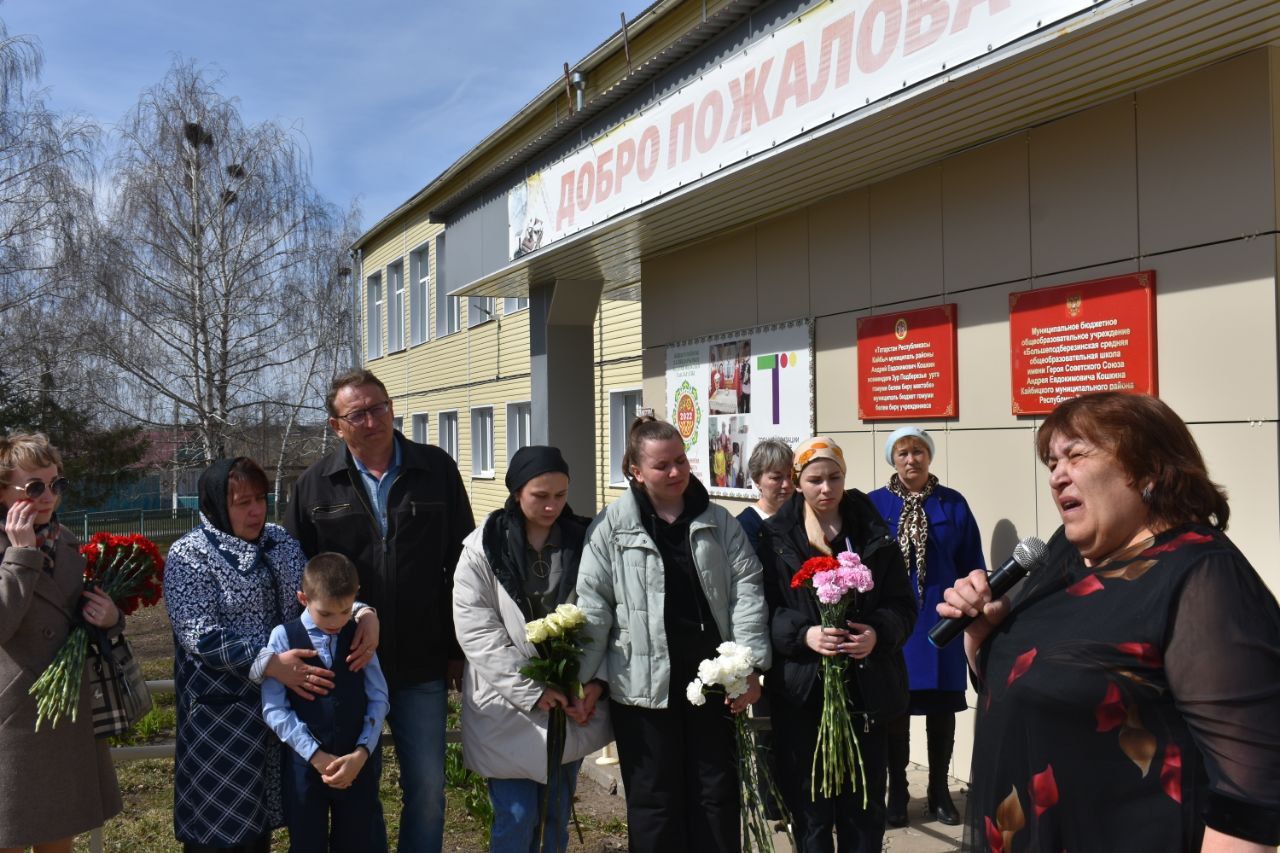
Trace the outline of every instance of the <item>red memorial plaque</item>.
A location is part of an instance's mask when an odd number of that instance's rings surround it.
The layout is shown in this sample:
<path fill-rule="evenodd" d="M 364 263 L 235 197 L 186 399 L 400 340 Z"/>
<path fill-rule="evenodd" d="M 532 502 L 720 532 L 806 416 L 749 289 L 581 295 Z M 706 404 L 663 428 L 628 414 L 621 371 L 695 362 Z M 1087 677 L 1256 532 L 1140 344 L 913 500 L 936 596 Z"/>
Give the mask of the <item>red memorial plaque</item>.
<path fill-rule="evenodd" d="M 858 379 L 859 383 L 859 417 L 863 420 L 913 419 L 958 416 L 956 365 L 956 305 L 946 305 L 861 318 L 857 322 Z"/>
<path fill-rule="evenodd" d="M 1016 415 L 1048 414 L 1061 401 L 1094 391 L 1110 390 L 1157 394 L 1155 347 L 1155 271 L 1144 272 L 1044 289 L 1013 293 L 1009 295 L 1012 375 L 1012 412 Z"/>

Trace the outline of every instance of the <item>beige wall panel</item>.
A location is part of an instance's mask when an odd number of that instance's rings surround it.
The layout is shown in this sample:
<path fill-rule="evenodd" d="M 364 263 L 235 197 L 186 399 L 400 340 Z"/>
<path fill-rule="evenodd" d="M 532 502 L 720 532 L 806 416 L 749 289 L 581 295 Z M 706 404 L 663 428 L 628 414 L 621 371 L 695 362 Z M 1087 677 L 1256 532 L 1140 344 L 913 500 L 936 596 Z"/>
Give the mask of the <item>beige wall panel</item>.
<path fill-rule="evenodd" d="M 1142 254 L 1148 254 L 1268 231 L 1276 228 L 1275 157 L 1269 87 L 1269 62 L 1266 50 L 1256 50 L 1137 94 L 1138 162 Z"/>
<path fill-rule="evenodd" d="M 814 315 L 819 316 L 867 308 L 871 302 L 869 192 L 864 188 L 819 202 L 808 208 L 809 242 L 810 306 Z"/>
<path fill-rule="evenodd" d="M 874 452 L 874 437 L 870 431 L 835 431 L 819 431 L 832 438 L 841 448 L 844 454 L 847 468 L 845 482 L 845 488 L 856 488 L 864 492 L 869 491 L 869 487 L 874 481 L 874 469 L 872 460 Z"/>
<path fill-rule="evenodd" d="M 942 210 L 942 166 L 931 165 L 872 186 L 870 190 L 870 259 L 872 304 L 878 306 L 939 294 L 943 288 Z"/>
<path fill-rule="evenodd" d="M 668 415 L 667 408 L 665 380 L 666 358 L 666 348 L 661 346 L 646 348 L 643 353 L 643 386 L 642 406 L 653 409 L 656 417 L 666 419 Z"/>
<path fill-rule="evenodd" d="M 953 424 L 963 428 L 1016 426 L 1020 422 L 1011 412 L 1011 377 L 1008 298 L 1010 293 L 1029 289 L 1030 282 L 1021 282 L 992 286 L 948 296 L 948 301 L 957 304 L 957 370 L 959 417 Z"/>
<path fill-rule="evenodd" d="M 1273 193 L 1273 214 L 1276 227 L 1280 229 L 1280 47 L 1273 46 L 1266 49 L 1268 56 L 1271 124 L 1270 129 L 1273 163 L 1272 169 L 1274 182 Z"/>
<path fill-rule="evenodd" d="M 976 724 L 976 711 L 971 710 L 976 707 L 977 696 L 971 685 L 965 693 L 969 709 L 956 715 L 956 728 L 955 745 L 953 751 L 951 776 L 967 782 L 971 780 L 971 773 L 973 750 L 973 734 Z M 922 722 L 912 727 L 919 730 L 921 739 L 919 749 L 917 749 L 914 736 L 912 746 L 912 760 L 918 763 L 927 764 L 927 755 L 924 739 L 923 718 L 914 718 Z"/>
<path fill-rule="evenodd" d="M 1271 422 L 1255 424 L 1237 423 L 1191 425 L 1191 431 L 1204 456 L 1210 477 L 1227 490 L 1231 511 L 1227 533 L 1276 595 L 1280 597 L 1280 530 L 1276 527 L 1280 514 L 1280 503 L 1274 484 L 1280 461 L 1277 456 L 1277 424 Z"/>
<path fill-rule="evenodd" d="M 1135 126 L 1132 97 L 1126 97 L 1030 130 L 1030 218 L 1033 275 L 1040 275 L 1138 256 L 1138 219 L 1135 153 Z"/>
<path fill-rule="evenodd" d="M 1049 475 L 1046 467 L 1035 457 L 1034 471 L 1035 479 L 1034 492 L 1038 529 L 1034 534 L 1047 542 L 1061 525 L 1061 520 L 1049 486 Z M 1035 431 L 1044 420 L 1040 418 L 1030 420 L 1032 427 L 1032 441 L 1034 442 Z"/>
<path fill-rule="evenodd" d="M 1138 258 L 1090 267 L 1083 269 L 1035 277 L 1031 283 L 1032 288 L 1040 289 L 1139 272 L 1143 267 Z"/>
<path fill-rule="evenodd" d="M 943 439 L 938 450 L 938 464 L 930 468 L 942 484 L 960 491 L 970 506 L 981 531 L 984 555 L 990 568 L 1006 559 L 1020 539 L 1037 534 L 1037 506 L 1034 468 L 1040 466 L 1034 455 L 1034 429 L 1029 425 L 1021 428 L 982 430 L 953 430 L 933 435 L 936 443 Z M 881 459 L 880 471 L 887 476 L 888 468 Z"/>
<path fill-rule="evenodd" d="M 810 316 L 809 228 L 807 211 L 802 210 L 797 212 L 763 222 L 756 226 L 756 277 L 757 323 L 762 324 Z M 748 298 L 749 291 L 743 288 L 739 298 Z"/>
<path fill-rule="evenodd" d="M 1277 403 L 1276 294 L 1276 237 L 1269 237 L 1198 248 L 1148 259 L 1156 274 L 1159 395 L 1187 421 L 1276 419 L 1279 413 Z"/>
<path fill-rule="evenodd" d="M 815 332 L 815 423 L 819 435 L 843 429 L 848 430 L 862 425 L 857 416 L 856 335 L 856 319 L 867 311 L 845 313 L 817 318 Z"/>
<path fill-rule="evenodd" d="M 943 246 L 946 292 L 1027 278 L 1031 274 L 1028 165 L 1028 135 L 1022 133 L 949 158 L 942 163 Z"/>
<path fill-rule="evenodd" d="M 755 293 L 756 271 L 755 228 L 746 228 L 642 263 L 642 279 L 648 308 L 643 315 L 644 342 L 649 346 L 753 326 L 757 317 L 756 301 L 749 296 Z"/>

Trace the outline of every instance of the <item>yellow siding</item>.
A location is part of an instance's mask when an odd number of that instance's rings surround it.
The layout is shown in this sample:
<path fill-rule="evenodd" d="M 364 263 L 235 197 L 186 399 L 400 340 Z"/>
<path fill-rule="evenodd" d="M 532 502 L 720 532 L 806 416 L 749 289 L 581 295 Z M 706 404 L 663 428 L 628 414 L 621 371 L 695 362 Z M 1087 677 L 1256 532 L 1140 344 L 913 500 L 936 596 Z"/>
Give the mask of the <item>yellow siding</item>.
<path fill-rule="evenodd" d="M 504 300 L 495 298 L 495 319 L 467 330 L 466 309 L 463 305 L 460 332 L 436 338 L 436 262 L 434 240 L 442 226 L 427 223 L 422 214 L 405 219 L 380 234 L 381 239 L 365 247 L 363 278 L 381 272 L 385 284 L 387 266 L 401 260 L 405 271 L 404 338 L 407 348 L 365 363 L 386 384 L 407 436 L 412 436 L 413 414 L 429 415 L 428 441 L 439 444 L 439 415 L 447 410 L 458 412 L 458 466 L 469 489 L 477 520 L 502 505 L 507 495 L 503 485 L 507 456 L 507 404 L 530 401 L 529 310 L 523 309 L 506 314 Z M 597 312 L 594 328 L 593 360 L 595 364 L 598 509 L 621 494 L 621 489 L 608 485 L 615 478 L 610 461 L 610 391 L 642 387 L 640 303 L 637 299 L 604 299 Z M 413 282 L 409 255 L 426 243 L 430 247 L 429 340 L 409 346 L 411 316 L 408 295 Z M 494 477 L 477 477 L 472 474 L 471 410 L 481 406 L 493 406 Z"/>
<path fill-rule="evenodd" d="M 598 508 L 602 508 L 623 493 L 623 489 L 609 484 L 620 477 L 611 459 L 611 422 L 610 395 L 614 390 L 637 389 L 642 386 L 641 303 L 637 300 L 603 299 L 597 315 L 595 335 L 596 369 L 596 471 Z"/>

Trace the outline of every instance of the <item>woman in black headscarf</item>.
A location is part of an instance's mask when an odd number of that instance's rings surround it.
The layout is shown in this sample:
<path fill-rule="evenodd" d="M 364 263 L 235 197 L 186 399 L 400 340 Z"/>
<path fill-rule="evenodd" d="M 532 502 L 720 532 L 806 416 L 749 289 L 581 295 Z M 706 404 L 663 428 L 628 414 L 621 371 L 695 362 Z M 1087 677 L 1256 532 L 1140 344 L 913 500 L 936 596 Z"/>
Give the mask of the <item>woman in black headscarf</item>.
<path fill-rule="evenodd" d="M 496 510 L 465 541 L 454 578 L 454 623 L 460 645 L 466 656 L 462 696 L 463 756 L 468 767 L 487 778 L 494 813 L 491 835 L 492 850 L 536 850 L 540 799 L 549 788 L 546 829 L 540 849 L 549 853 L 564 850 L 568 841 L 567 822 L 581 759 L 612 739 L 603 706 L 589 707 L 589 703 L 521 674 L 520 669 L 538 653 L 526 634 L 526 623 L 554 614 L 558 606 L 575 602 L 577 572 L 589 520 L 574 515 L 567 504 L 568 467 L 557 447 L 533 446 L 520 449 L 511 460 L 505 482 L 511 494 L 503 508 Z M 548 780 L 547 735 L 550 710 L 561 706 L 576 724 L 568 727 L 560 772 Z"/>
<path fill-rule="evenodd" d="M 299 616 L 296 594 L 306 560 L 298 543 L 283 527 L 266 523 L 268 482 L 265 473 L 252 459 L 216 460 L 199 480 L 200 525 L 176 541 L 168 553 L 164 582 L 164 597 L 174 631 L 177 704 L 174 823 L 176 836 L 186 851 L 224 850 L 269 851 L 271 829 L 283 824 L 279 771 L 280 743 L 261 721 L 260 683 L 266 675 L 277 679 L 302 696 L 323 695 L 332 685 L 332 672 L 307 662 L 315 650 L 295 650 L 276 656 L 265 649 L 272 628 Z M 348 662 L 356 670 L 369 661 L 377 644 L 377 619 L 372 610 L 357 604 L 359 625 Z"/>

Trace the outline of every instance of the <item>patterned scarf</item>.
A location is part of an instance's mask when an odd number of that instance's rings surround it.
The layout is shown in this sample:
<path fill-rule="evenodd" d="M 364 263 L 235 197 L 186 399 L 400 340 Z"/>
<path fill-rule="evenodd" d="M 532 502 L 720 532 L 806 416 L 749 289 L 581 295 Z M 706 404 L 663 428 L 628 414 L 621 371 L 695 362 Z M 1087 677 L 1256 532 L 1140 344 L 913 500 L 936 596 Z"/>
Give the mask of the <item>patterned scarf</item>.
<path fill-rule="evenodd" d="M 898 544 L 909 571 L 912 561 L 912 549 L 914 548 L 917 573 L 917 589 L 918 603 L 923 606 L 926 575 L 926 551 L 928 532 L 928 519 L 923 505 L 938 483 L 937 477 L 930 474 L 924 487 L 920 492 L 910 492 L 902 483 L 896 472 L 891 478 L 888 485 L 889 491 L 903 500 L 903 507 L 898 523 Z"/>
<path fill-rule="evenodd" d="M 44 570 L 52 574 L 58 541 L 61 532 L 61 528 L 55 514 L 47 524 L 36 527 L 37 547 L 42 552 L 44 560 Z"/>

